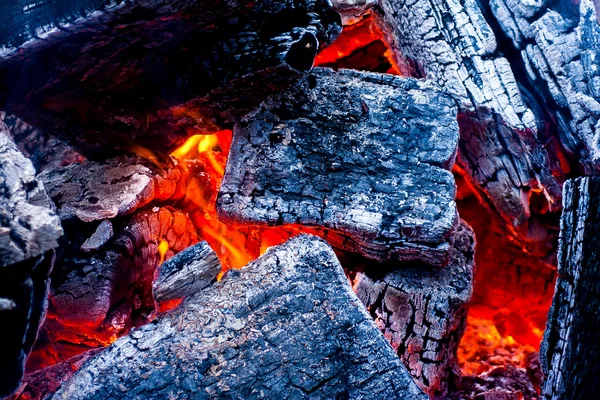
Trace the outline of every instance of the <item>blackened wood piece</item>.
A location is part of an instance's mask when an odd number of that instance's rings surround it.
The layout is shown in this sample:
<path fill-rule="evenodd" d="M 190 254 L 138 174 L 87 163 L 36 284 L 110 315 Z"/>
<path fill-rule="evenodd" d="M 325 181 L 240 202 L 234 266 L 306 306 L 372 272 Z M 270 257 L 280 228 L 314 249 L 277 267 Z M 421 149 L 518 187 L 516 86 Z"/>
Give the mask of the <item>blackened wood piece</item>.
<path fill-rule="evenodd" d="M 91 345 L 106 345 L 146 319 L 153 310 L 155 305 L 152 293 L 152 284 L 155 268 L 162 262 L 158 249 L 160 242 L 165 241 L 169 246 L 163 257 L 168 258 L 194 244 L 198 241 L 196 230 L 188 216 L 180 211 L 171 207 L 162 207 L 137 212 L 129 218 L 119 222 L 119 228 L 113 240 L 109 240 L 103 247 L 90 255 L 89 249 L 82 253 L 72 249 L 56 264 L 50 296 L 50 304 L 46 334 L 56 340 L 77 344 L 84 343 Z M 73 241 L 69 245 L 74 248 L 77 242 Z"/>
<path fill-rule="evenodd" d="M 363 303 L 374 317 L 377 324 L 388 339 L 419 386 L 434 398 L 445 398 L 452 375 L 457 368 L 456 352 L 466 324 L 466 318 L 473 289 L 475 240 L 471 228 L 463 222 L 458 228 L 451 253 L 449 264 L 443 268 L 424 268 L 423 266 L 395 265 L 393 270 L 385 272 L 383 276 L 377 276 L 377 269 L 372 266 L 366 265 L 363 272 L 357 272 L 353 285 L 355 291 Z"/>
<path fill-rule="evenodd" d="M 39 326 L 43 323 L 47 309 L 48 277 L 54 261 L 54 251 L 50 250 L 45 253 L 8 266 L 0 267 L 0 295 L 12 303 L 9 308 L 0 310 L 0 324 L 4 328 L 0 330 L 0 340 L 2 344 L 0 348 L 0 397 L 8 395 L 17 388 L 24 371 L 25 361 L 36 339 Z"/>
<path fill-rule="evenodd" d="M 156 268 L 154 275 L 153 290 L 154 299 L 159 303 L 166 301 L 180 299 L 194 294 L 210 285 L 216 278 L 222 268 L 219 260 L 216 254 L 209 246 L 207 242 L 203 241 L 180 252 Z"/>
<path fill-rule="evenodd" d="M 38 256 L 58 246 L 58 239 L 63 234 L 59 219 L 53 209 L 52 203 L 44 190 L 44 185 L 35 178 L 35 171 L 31 162 L 21 154 L 8 134 L 7 126 L 0 120 L 0 268 L 33 257 Z"/>
<path fill-rule="evenodd" d="M 600 342 L 597 337 L 600 330 L 600 257 L 597 239 L 600 228 L 600 177 L 584 177 L 566 182 L 564 190 L 564 208 L 561 224 L 561 233 L 559 241 L 558 274 L 553 301 L 549 314 L 540 353 L 540 357 L 546 378 L 542 391 L 544 399 L 586 399 L 595 398 L 600 390 Z"/>
<path fill-rule="evenodd" d="M 311 225 L 338 231 L 348 238 L 342 248 L 379 260 L 394 258 L 423 260 L 436 266 L 446 262 L 451 234 L 458 221 L 454 199 L 455 185 L 451 173 L 446 170 L 453 164 L 458 138 L 455 104 L 450 98 L 423 82 L 387 75 L 344 70 L 339 72 L 320 68 L 313 71 L 289 89 L 271 97 L 234 127 L 233 143 L 219 194 L 217 208 L 220 218 L 230 222 L 274 225 L 289 224 Z"/>
<path fill-rule="evenodd" d="M 280 66 L 303 71 L 311 67 L 318 48 L 331 42 L 341 31 L 340 16 L 331 9 L 327 0 L 262 0 L 254 2 L 215 0 L 193 1 L 145 0 L 104 7 L 101 2 L 76 2 L 41 2 L 29 14 L 21 7 L 18 17 L 9 12 L 3 15 L 2 26 L 14 24 L 20 25 L 0 38 L 0 43 L 10 46 L 21 27 L 35 28 L 40 13 L 51 15 L 44 30 L 52 30 L 42 38 L 31 37 L 30 41 L 0 53 L 0 108 L 9 111 L 30 124 L 67 140 L 77 150 L 92 158 L 129 150 L 132 143 L 163 151 L 180 143 L 192 134 L 215 129 L 213 119 L 204 117 L 202 111 L 185 109 L 182 105 L 188 101 L 201 97 L 235 79 L 249 77 L 256 87 L 254 100 L 258 102 L 270 86 L 267 80 L 260 89 L 260 82 L 252 79 L 253 73 Z M 76 12 L 81 5 L 85 11 Z"/>
<path fill-rule="evenodd" d="M 352 290 L 332 249 L 324 242 L 312 236 L 302 235 L 269 250 L 260 258 L 239 271 L 230 271 L 225 278 L 187 299 L 179 308 L 163 315 L 154 323 L 135 330 L 86 363 L 52 398 L 73 400 L 117 397 L 123 399 L 142 397 L 160 399 L 170 396 L 178 398 L 314 398 L 423 399 L 427 398 L 414 383 Z"/>
<path fill-rule="evenodd" d="M 62 221 L 78 220 L 88 222 L 127 215 L 153 201 L 177 200 L 183 198 L 186 192 L 189 174 L 185 168 L 171 165 L 159 167 L 141 158 L 122 156 L 100 162 L 87 160 L 83 162 L 46 170 L 39 175 L 39 179 L 43 182 L 50 197 L 56 205 L 58 213 Z"/>

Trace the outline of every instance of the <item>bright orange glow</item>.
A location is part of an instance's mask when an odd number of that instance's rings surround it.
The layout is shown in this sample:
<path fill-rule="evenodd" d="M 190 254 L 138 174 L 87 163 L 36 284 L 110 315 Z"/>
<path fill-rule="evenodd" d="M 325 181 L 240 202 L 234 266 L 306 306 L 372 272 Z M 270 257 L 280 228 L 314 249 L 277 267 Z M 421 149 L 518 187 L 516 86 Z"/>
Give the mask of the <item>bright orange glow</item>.
<path fill-rule="evenodd" d="M 494 311 L 484 307 L 477 306 L 471 309 L 467 319 L 467 326 L 457 353 L 460 367 L 463 373 L 470 375 L 478 375 L 488 371 L 497 366 L 512 365 L 516 367 L 525 367 L 525 358 L 528 354 L 539 350 L 539 345 L 543 332 L 534 326 L 527 318 L 506 310 Z"/>
<path fill-rule="evenodd" d="M 217 254 L 223 267 L 223 272 L 233 268 L 237 269 L 241 268 L 265 252 L 268 247 L 280 244 L 302 230 L 296 227 L 279 227 L 235 226 L 226 224 L 218 220 L 216 209 L 216 200 L 221 181 L 225 172 L 225 166 L 231 142 L 231 131 L 224 130 L 211 135 L 195 135 L 191 137 L 180 147 L 170 154 L 190 172 L 190 177 L 185 198 L 183 202 L 183 209 L 188 212 L 201 239 L 205 240 Z"/>

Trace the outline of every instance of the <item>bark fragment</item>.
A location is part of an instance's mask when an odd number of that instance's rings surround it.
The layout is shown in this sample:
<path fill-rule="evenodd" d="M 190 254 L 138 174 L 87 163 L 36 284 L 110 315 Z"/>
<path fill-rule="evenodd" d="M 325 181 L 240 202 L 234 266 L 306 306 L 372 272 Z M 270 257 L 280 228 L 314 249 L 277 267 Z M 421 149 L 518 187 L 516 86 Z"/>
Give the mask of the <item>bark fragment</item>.
<path fill-rule="evenodd" d="M 160 398 L 252 396 L 270 398 L 334 398 L 338 396 L 371 398 L 425 399 L 404 368 L 352 291 L 340 265 L 330 247 L 318 238 L 302 235 L 271 249 L 263 256 L 240 271 L 232 271 L 223 279 L 186 300 L 178 309 L 164 315 L 154 323 L 135 330 L 89 361 L 54 395 L 53 399 L 119 398 L 131 399 L 141 395 L 151 398 Z"/>
<path fill-rule="evenodd" d="M 447 261 L 452 231 L 458 222 L 454 200 L 455 192 L 454 180 L 448 169 L 453 164 L 458 136 L 454 101 L 425 83 L 393 76 L 344 70 L 339 72 L 318 68 L 287 90 L 271 97 L 235 126 L 232 147 L 217 201 L 218 214 L 224 221 L 272 225 L 295 224 L 315 226 L 342 234 L 346 238 L 335 245 L 377 260 L 398 259 L 422 260 L 434 265 L 444 265 Z"/>
<path fill-rule="evenodd" d="M 541 363 L 546 377 L 542 391 L 543 399 L 583 399 L 594 398 L 600 389 L 600 384 L 597 378 L 600 373 L 600 342 L 598 341 L 600 304 L 600 265 L 596 238 L 600 227 L 600 179 L 596 177 L 584 177 L 566 182 L 564 190 L 564 210 L 561 222 L 561 236 L 559 241 L 558 274 L 552 306 L 548 314 L 548 320 L 540 352 Z"/>
<path fill-rule="evenodd" d="M 445 398 L 453 374 L 457 368 L 456 352 L 465 327 L 468 306 L 473 290 L 475 241 L 471 228 L 463 223 L 458 229 L 451 254 L 449 265 L 443 268 L 431 268 L 427 269 L 422 266 L 403 266 L 386 271 L 379 271 L 380 277 L 373 266 L 363 266 L 365 272 L 358 272 L 354 279 L 353 287 L 358 296 L 373 316 L 384 335 L 388 339 L 419 386 L 434 398 Z"/>
<path fill-rule="evenodd" d="M 170 259 L 165 262 L 156 269 L 154 274 L 153 291 L 154 299 L 159 303 L 166 301 L 180 299 L 196 293 L 210 285 L 216 278 L 221 269 L 221 265 L 215 252 L 209 247 L 207 242 L 201 242 L 180 252 Z"/>

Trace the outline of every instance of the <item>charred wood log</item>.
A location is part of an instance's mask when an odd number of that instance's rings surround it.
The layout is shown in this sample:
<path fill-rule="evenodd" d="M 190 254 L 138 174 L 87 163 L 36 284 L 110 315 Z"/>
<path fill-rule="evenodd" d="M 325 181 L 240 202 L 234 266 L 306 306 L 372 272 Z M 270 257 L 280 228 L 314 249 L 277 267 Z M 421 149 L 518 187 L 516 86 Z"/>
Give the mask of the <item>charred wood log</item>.
<path fill-rule="evenodd" d="M 425 399 L 375 325 L 352 291 L 335 255 L 327 244 L 313 237 L 304 235 L 268 250 L 266 254 L 240 271 L 231 271 L 220 281 L 189 298 L 177 309 L 162 316 L 154 323 L 135 330 L 86 363 L 52 398 L 72 400 L 114 396 L 125 399 L 132 399 L 140 395 L 151 398 L 179 397 L 206 397 L 335 398 L 339 396 L 373 398 Z"/>
<path fill-rule="evenodd" d="M 518 2 L 502 0 L 492 0 L 482 2 L 489 10 L 498 25 L 498 34 L 515 56 L 514 62 L 539 98 L 546 104 L 547 110 L 555 119 L 562 144 L 571 155 L 574 161 L 579 162 L 587 174 L 600 170 L 600 148 L 598 141 L 600 114 L 600 80 L 598 70 L 600 50 L 600 29 L 593 0 L 587 0 L 576 3 L 554 1 L 526 4 Z"/>
<path fill-rule="evenodd" d="M 463 223 L 456 234 L 449 265 L 444 268 L 431 268 L 427 269 L 422 266 L 402 266 L 386 271 L 378 271 L 373 266 L 365 265 L 355 276 L 353 286 L 357 295 L 368 309 L 385 336 L 390 342 L 419 386 L 433 398 L 446 398 L 449 383 L 458 368 L 456 356 L 457 348 L 465 328 L 468 306 L 473 290 L 475 241 L 470 227 Z"/>
<path fill-rule="evenodd" d="M 326 0 L 281 1 L 263 0 L 255 2 L 214 0 L 173 2 L 165 0 L 119 3 L 87 0 L 83 2 L 65 2 L 43 1 L 28 13 L 25 7 L 11 3 L 1 4 L 2 30 L 0 42 L 6 49 L 0 56 L 0 106 L 32 125 L 63 138 L 89 158 L 129 150 L 133 144 L 160 150 L 172 148 L 193 134 L 214 130 L 214 119 L 205 117 L 201 111 L 184 107 L 185 102 L 201 97 L 233 80 L 248 77 L 255 87 L 254 101 L 259 102 L 271 82 L 251 78 L 257 72 L 279 67 L 285 71 L 310 69 L 319 46 L 324 47 L 338 35 L 341 29 L 340 19 Z"/>
<path fill-rule="evenodd" d="M 597 243 L 596 239 L 600 224 L 600 177 L 585 177 L 569 181 L 565 184 L 564 197 L 564 210 L 561 222 L 561 235 L 559 244 L 558 275 L 553 302 L 548 315 L 548 320 L 540 352 L 540 357 L 546 378 L 542 388 L 543 399 L 583 399 L 594 398 L 600 389 L 600 383 L 597 378 L 600 373 L 600 342 L 598 338 L 600 323 L 598 316 L 600 312 L 600 267 Z"/>
<path fill-rule="evenodd" d="M 0 330 L 0 377 L 0 396 L 7 395 L 16 388 L 23 373 L 26 358 L 37 336 L 39 325 L 43 322 L 47 306 L 48 276 L 54 263 L 54 251 L 63 232 L 60 223 L 44 190 L 43 184 L 35 179 L 35 171 L 32 164 L 20 153 L 8 134 L 6 125 L 0 120 L 0 304 L 0 323 L 4 328 Z"/>
<path fill-rule="evenodd" d="M 271 225 L 292 224 L 311 225 L 341 233 L 347 239 L 338 243 L 343 249 L 353 251 L 378 260 L 397 259 L 415 259 L 438 265 L 446 264 L 450 245 L 451 235 L 458 221 L 454 199 L 455 189 L 453 177 L 447 169 L 454 161 L 458 134 L 453 101 L 427 84 L 394 76 L 348 71 L 335 72 L 327 69 L 316 69 L 288 90 L 270 98 L 236 125 L 229 159 L 219 194 L 217 208 L 220 218 L 224 221 Z"/>

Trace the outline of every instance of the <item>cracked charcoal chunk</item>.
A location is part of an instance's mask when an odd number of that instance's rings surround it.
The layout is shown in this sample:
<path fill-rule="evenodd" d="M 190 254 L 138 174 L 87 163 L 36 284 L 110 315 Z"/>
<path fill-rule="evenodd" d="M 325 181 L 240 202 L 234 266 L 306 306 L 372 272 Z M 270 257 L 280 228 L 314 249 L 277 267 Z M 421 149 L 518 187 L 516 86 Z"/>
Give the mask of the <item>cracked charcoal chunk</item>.
<path fill-rule="evenodd" d="M 566 182 L 564 190 L 564 210 L 561 222 L 561 234 L 559 242 L 558 273 L 552 305 L 548 314 L 548 319 L 540 352 L 540 359 L 546 378 L 542 388 L 542 399 L 587 399 L 594 398 L 600 389 L 600 382 L 597 378 L 600 373 L 600 342 L 598 341 L 600 304 L 600 266 L 598 250 L 597 235 L 600 229 L 600 179 L 596 177 L 584 177 Z"/>
<path fill-rule="evenodd" d="M 425 269 L 421 266 L 406 266 L 385 272 L 383 276 L 377 276 L 376 270 L 373 266 L 363 267 L 366 272 L 357 272 L 353 285 L 355 292 L 374 317 L 377 324 L 388 339 L 419 386 L 434 398 L 445 398 L 451 378 L 457 368 L 456 352 L 466 324 L 466 318 L 473 289 L 475 240 L 471 229 L 466 223 L 462 223 L 456 234 L 449 265 L 444 268 L 435 268 Z"/>
<path fill-rule="evenodd" d="M 63 234 L 59 219 L 53 209 L 52 203 L 44 190 L 44 185 L 35 178 L 35 171 L 31 162 L 21 154 L 8 134 L 6 125 L 0 120 L 0 268 L 15 263 L 43 254 L 57 247 L 59 237 Z"/>
<path fill-rule="evenodd" d="M 445 265 L 450 246 L 451 235 L 458 221 L 455 202 L 455 184 L 451 173 L 446 170 L 453 164 L 458 138 L 455 103 L 447 96 L 423 82 L 393 76 L 344 70 L 339 72 L 318 68 L 286 91 L 271 97 L 235 126 L 232 147 L 218 197 L 217 209 L 220 219 L 231 222 L 275 225 L 292 224 L 311 225 L 339 232 L 347 238 L 335 245 L 377 260 L 396 259 L 422 260 L 435 265 Z"/>
<path fill-rule="evenodd" d="M 510 0 L 492 0 L 487 4 L 513 49 L 520 53 L 520 59 L 514 61 L 520 63 L 531 86 L 546 103 L 558 126 L 558 130 L 562 144 L 571 154 L 574 161 L 579 162 L 588 175 L 600 170 L 600 75 L 598 65 L 600 54 L 600 30 L 593 1 L 585 0 L 576 3 L 553 1 L 524 3 Z"/>
<path fill-rule="evenodd" d="M 173 257 L 166 261 L 155 270 L 154 276 L 153 291 L 154 299 L 159 303 L 165 301 L 179 299 L 189 296 L 209 286 L 216 278 L 222 268 L 219 260 L 216 254 L 209 246 L 207 242 L 201 242 L 180 252 Z"/>
<path fill-rule="evenodd" d="M 162 207 L 151 210 L 138 211 L 125 221 L 119 223 L 120 228 L 115 234 L 115 238 L 107 243 L 102 250 L 94 254 L 84 253 L 68 253 L 64 259 L 58 261 L 55 269 L 50 297 L 50 305 L 45 333 L 55 343 L 86 344 L 90 346 L 106 345 L 126 332 L 132 327 L 147 321 L 147 317 L 154 310 L 154 300 L 152 294 L 152 284 L 155 268 L 160 264 L 159 243 L 164 240 L 168 245 L 168 250 L 164 257 L 168 258 L 196 243 L 198 239 L 194 225 L 187 215 L 180 211 L 171 207 Z"/>
<path fill-rule="evenodd" d="M 341 267 L 332 250 L 326 243 L 312 236 L 302 235 L 269 250 L 260 258 L 185 300 L 179 308 L 161 315 L 157 321 L 133 331 L 87 362 L 52 398 L 73 400 L 117 397 L 121 399 L 146 398 L 236 398 L 240 397 L 273 398 L 336 398 L 342 397 L 371 399 L 428 399 L 415 384 L 350 287 Z"/>
<path fill-rule="evenodd" d="M 512 128 L 535 128 L 535 118 L 533 113 L 524 102 L 509 63 L 497 50 L 497 45 L 494 33 L 486 21 L 476 1 L 472 0 L 446 1 L 418 0 L 409 3 L 405 0 L 380 0 L 380 6 L 383 12 L 380 17 L 383 28 L 387 31 L 391 49 L 395 50 L 401 64 L 418 64 L 424 77 L 442 87 L 461 101 L 463 107 L 470 109 L 481 107 L 497 110 Z M 407 58 L 413 61 L 408 63 Z"/>
<path fill-rule="evenodd" d="M 542 187 L 548 201 L 549 211 L 560 211 L 561 205 L 563 175 L 561 167 L 556 159 L 550 156 L 548 152 L 535 143 L 536 138 L 533 132 L 520 132 L 510 128 L 497 113 L 480 109 L 476 112 L 461 113 L 458 119 L 461 133 L 457 163 L 468 175 L 478 187 L 482 188 L 504 218 L 512 225 L 524 225 L 523 232 L 527 235 L 526 222 L 531 216 L 530 201 L 531 190 Z M 558 149 L 554 146 L 552 154 L 556 156 Z"/>
<path fill-rule="evenodd" d="M 88 222 L 127 215 L 153 201 L 163 201 L 169 199 L 175 201 L 184 197 L 186 191 L 189 175 L 185 169 L 177 166 L 160 168 L 154 166 L 138 157 L 118 157 L 101 162 L 89 161 L 46 170 L 39 175 L 39 179 L 44 182 L 48 193 L 56 205 L 61 221 L 77 220 Z"/>
<path fill-rule="evenodd" d="M 102 2 L 65 0 L 60 2 L 40 1 L 29 11 L 21 4 L 0 4 L 0 107 L 39 129 L 62 138 L 87 157 L 97 159 L 130 151 L 138 145 L 160 151 L 171 150 L 192 134 L 218 130 L 215 119 L 187 103 L 204 97 L 214 90 L 227 90 L 230 83 L 237 80 L 252 82 L 255 88 L 254 105 L 269 91 L 289 82 L 290 68 L 297 72 L 311 68 L 317 50 L 329 44 L 341 31 L 340 16 L 331 9 L 328 0 L 263 0 L 252 2 L 233 0 L 184 0 L 175 2 L 164 0 L 126 2 L 106 4 Z M 235 96 L 235 85 L 228 97 L 231 101 Z M 260 79 L 253 79 L 258 72 Z"/>

